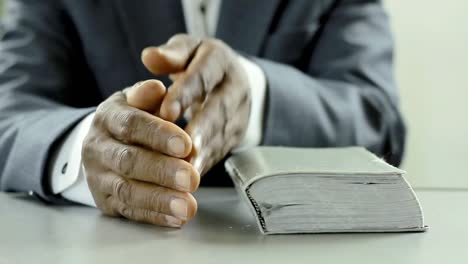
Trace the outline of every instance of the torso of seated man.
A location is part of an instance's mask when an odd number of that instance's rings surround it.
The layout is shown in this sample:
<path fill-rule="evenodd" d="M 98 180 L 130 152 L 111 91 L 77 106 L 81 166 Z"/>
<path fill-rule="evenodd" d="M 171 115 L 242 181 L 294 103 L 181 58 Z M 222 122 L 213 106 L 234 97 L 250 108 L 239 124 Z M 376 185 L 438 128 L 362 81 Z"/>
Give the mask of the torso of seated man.
<path fill-rule="evenodd" d="M 191 193 L 200 185 L 231 185 L 223 166 L 224 160 L 242 144 L 255 116 L 261 130 L 254 144 L 299 147 L 314 147 L 363 146 L 394 165 L 399 165 L 402 158 L 405 138 L 405 128 L 398 106 L 398 94 L 393 75 L 393 40 L 381 1 L 351 1 L 337 0 L 315 1 L 245 0 L 222 0 L 219 9 L 216 30 L 211 36 L 195 36 L 188 34 L 182 1 L 142 0 L 137 2 L 120 0 L 40 1 L 12 0 L 12 11 L 7 21 L 0 51 L 6 60 L 0 60 L 0 113 L 7 113 L 0 120 L 0 155 L 7 157 L 0 165 L 1 190 L 32 191 L 47 199 L 54 199 L 43 180 L 50 154 L 59 140 L 88 114 L 97 111 L 83 145 L 82 157 L 90 191 L 97 206 L 107 214 L 160 225 L 181 226 L 196 214 L 196 202 Z M 259 70 L 264 81 L 263 105 L 258 108 L 256 90 L 250 71 Z M 150 210 L 154 217 L 141 219 L 149 214 L 140 210 Z"/>
<path fill-rule="evenodd" d="M 79 50 L 84 59 L 84 67 L 88 67 L 91 72 L 87 87 L 98 87 L 97 91 L 87 91 L 94 102 L 100 102 L 115 92 L 131 85 L 137 81 L 156 77 L 148 71 L 141 62 L 140 53 L 145 47 L 164 43 L 176 34 L 185 31 L 184 17 L 180 1 L 159 1 L 145 0 L 136 4 L 123 1 L 110 2 L 102 1 L 83 1 L 79 3 L 69 2 L 67 10 L 72 21 L 66 21 L 76 27 L 74 32 L 80 40 Z M 329 1 L 328 5 L 303 2 L 297 5 L 293 4 L 287 5 L 274 1 L 227 1 L 222 1 L 215 37 L 224 41 L 241 54 L 261 57 L 292 65 L 299 68 L 307 64 L 307 60 L 302 56 L 319 26 L 319 19 L 325 15 L 334 1 Z M 224 168 L 224 158 L 207 172 L 200 184 L 207 186 L 233 186 Z M 303 19 L 295 28 L 287 29 L 295 19 L 289 18 L 287 14 L 292 12 Z M 166 76 L 156 76 L 169 88 L 172 81 Z M 275 13 L 285 13 L 281 21 L 272 21 Z M 246 19 L 245 10 L 256 10 L 265 15 L 259 16 L 250 11 Z M 184 127 L 187 123 L 183 117 L 176 121 L 179 126 Z M 287 6 L 293 7 L 295 11 L 281 10 Z M 157 15 L 154 15 L 155 10 L 165 10 Z M 265 28 L 266 23 L 271 28 Z"/>

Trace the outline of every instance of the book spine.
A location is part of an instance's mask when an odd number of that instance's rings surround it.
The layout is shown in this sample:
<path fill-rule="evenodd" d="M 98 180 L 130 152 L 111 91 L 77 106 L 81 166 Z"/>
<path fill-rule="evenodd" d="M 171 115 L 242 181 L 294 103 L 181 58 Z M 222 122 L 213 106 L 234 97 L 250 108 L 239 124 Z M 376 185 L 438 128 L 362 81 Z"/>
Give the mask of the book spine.
<path fill-rule="evenodd" d="M 266 228 L 266 224 L 261 212 L 260 208 L 255 200 L 254 200 L 249 191 L 252 184 L 248 185 L 244 184 L 242 180 L 239 170 L 235 166 L 229 159 L 225 163 L 225 168 L 228 173 L 233 181 L 236 189 L 239 194 L 245 201 L 248 205 L 250 204 L 251 206 L 248 206 L 254 215 L 259 228 L 263 234 L 267 234 Z"/>
<path fill-rule="evenodd" d="M 257 202 L 252 197 L 250 193 L 250 186 L 249 186 L 245 189 L 245 193 L 252 206 L 254 209 L 258 219 L 257 219 L 262 229 L 263 233 L 267 233 L 266 224 L 260 208 Z"/>

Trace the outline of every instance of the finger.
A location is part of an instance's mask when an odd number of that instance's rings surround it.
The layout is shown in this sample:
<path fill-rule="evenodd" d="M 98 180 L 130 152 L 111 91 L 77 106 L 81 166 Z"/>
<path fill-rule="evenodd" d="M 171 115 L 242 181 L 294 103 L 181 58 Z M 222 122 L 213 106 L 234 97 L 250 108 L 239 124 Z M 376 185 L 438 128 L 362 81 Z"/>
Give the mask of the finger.
<path fill-rule="evenodd" d="M 179 227 L 183 225 L 183 221 L 175 217 L 168 215 L 144 209 L 137 208 L 133 208 L 126 204 L 122 202 L 118 199 L 113 196 L 109 196 L 108 200 L 109 206 L 112 211 L 112 215 L 120 215 L 128 219 L 160 226 L 175 227 Z"/>
<path fill-rule="evenodd" d="M 95 147 L 97 153 L 102 153 L 97 157 L 102 165 L 127 179 L 132 179 L 167 187 L 176 190 L 186 192 L 192 192 L 197 189 L 200 181 L 199 175 L 189 163 L 181 159 L 172 157 L 156 152 L 147 150 L 137 146 L 126 145 L 112 139 L 110 139 L 100 145 Z"/>
<path fill-rule="evenodd" d="M 100 105 L 97 110 L 94 122 L 100 123 L 108 130 L 111 135 L 122 142 L 141 145 L 152 150 L 158 151 L 175 157 L 184 158 L 191 152 L 191 139 L 182 129 L 173 123 L 164 120 L 141 110 L 128 106 L 122 92 L 114 94 L 106 103 Z"/>
<path fill-rule="evenodd" d="M 163 98 L 166 92 L 166 88 L 162 82 L 158 80 L 148 80 L 137 83 L 125 92 L 128 104 L 133 107 L 152 113 L 156 112 L 160 107 Z"/>
<path fill-rule="evenodd" d="M 224 135 L 228 133 L 227 129 L 231 119 L 241 114 L 237 112 L 242 104 L 247 103 L 244 94 L 247 93 L 240 89 L 236 91 L 231 81 L 227 80 L 219 85 L 207 98 L 203 105 L 194 112 L 191 120 L 188 124 L 185 130 L 192 139 L 192 148 L 200 148 L 201 145 L 205 145 L 207 141 L 210 141 L 212 137 L 219 133 Z"/>
<path fill-rule="evenodd" d="M 184 70 L 191 59 L 194 53 L 201 41 L 199 38 L 195 38 L 185 34 L 179 34 L 174 36 L 164 45 L 157 47 L 148 47 L 143 50 L 141 58 L 144 65 L 149 71 L 157 75 L 165 75 L 182 71 Z"/>
<path fill-rule="evenodd" d="M 169 76 L 170 80 L 174 82 L 175 81 L 179 78 L 185 73 L 183 72 L 176 72 L 178 73 L 169 74 Z"/>
<path fill-rule="evenodd" d="M 192 113 L 192 117 L 186 127 L 185 130 L 192 140 L 192 154 L 197 155 L 202 148 L 210 141 L 212 140 L 215 135 L 225 133 L 224 125 L 228 122 L 229 117 L 228 113 L 226 99 L 221 88 L 210 95 L 202 106 Z"/>
<path fill-rule="evenodd" d="M 233 148 L 241 142 L 242 137 L 241 133 L 237 133 L 233 132 L 229 132 L 229 135 L 225 135 L 221 133 L 216 134 L 210 138 L 210 140 L 205 142 L 205 144 L 200 144 L 198 148 L 193 148 L 189 161 L 198 172 L 201 177 L 211 168 L 218 162 L 224 158 Z M 194 142 L 198 141 L 195 138 Z"/>
<path fill-rule="evenodd" d="M 205 174 L 211 167 L 215 163 L 212 161 L 221 159 L 224 155 L 220 156 L 216 151 L 221 149 L 224 144 L 221 134 L 217 134 L 217 135 L 213 137 L 211 141 L 206 145 L 204 145 L 197 150 L 192 153 L 194 153 L 191 158 L 190 163 L 192 163 L 194 168 L 198 171 L 201 176 L 204 176 Z"/>
<path fill-rule="evenodd" d="M 114 197 L 133 208 L 139 208 L 173 216 L 184 221 L 193 218 L 197 210 L 197 203 L 193 196 L 189 193 L 183 192 L 179 192 L 163 187 L 152 184 L 132 180 L 128 180 L 115 174 L 109 174 L 108 177 L 102 177 L 100 189 L 105 193 L 109 193 Z"/>
<path fill-rule="evenodd" d="M 216 162 L 221 159 L 234 147 L 239 143 L 244 135 L 248 122 L 248 118 L 250 107 L 246 106 L 249 102 L 243 95 L 231 95 L 230 97 L 226 95 L 231 85 L 228 82 L 224 83 L 208 97 L 203 106 L 200 110 L 196 112 L 193 118 L 188 124 L 185 130 L 192 137 L 192 152 L 189 160 L 194 166 L 201 176 Z"/>
<path fill-rule="evenodd" d="M 111 193 L 104 192 L 102 191 L 101 186 L 101 176 L 104 176 L 102 175 L 95 175 L 91 174 L 92 172 L 93 171 L 86 170 L 86 182 L 88 187 L 91 192 L 93 199 L 97 208 L 98 208 L 105 214 L 111 216 L 116 216 L 108 205 L 106 201 L 107 197 L 109 197 Z"/>
<path fill-rule="evenodd" d="M 164 98 L 161 107 L 160 113 L 161 117 L 169 121 L 175 121 L 189 106 L 198 101 L 204 101 L 205 97 L 223 80 L 227 65 L 226 58 L 227 56 L 222 49 L 213 48 L 213 44 L 201 44 L 186 71 L 174 82 Z"/>
<path fill-rule="evenodd" d="M 195 154 L 191 155 L 190 163 L 192 163 L 194 168 L 198 171 L 201 176 L 205 175 L 208 171 L 228 154 L 233 148 L 241 142 L 242 138 L 241 133 L 233 133 L 229 136 L 225 137 L 225 135 L 219 134 L 212 137 L 210 141 L 206 142 L 206 145 L 201 146 L 198 151 L 192 150 Z"/>
<path fill-rule="evenodd" d="M 200 102 L 195 102 L 189 107 L 188 107 L 184 113 L 184 117 L 186 121 L 190 122 L 193 118 L 196 112 L 197 113 L 202 107 L 202 103 Z"/>
<path fill-rule="evenodd" d="M 186 121 L 190 121 L 195 113 L 200 109 L 203 102 L 201 101 L 197 101 L 199 102 L 194 102 L 185 110 L 183 114 Z M 170 73 L 169 78 L 174 82 L 182 76 L 186 72 L 178 72 L 180 73 L 171 74 Z M 160 115 L 159 111 L 158 113 L 158 117 Z"/>

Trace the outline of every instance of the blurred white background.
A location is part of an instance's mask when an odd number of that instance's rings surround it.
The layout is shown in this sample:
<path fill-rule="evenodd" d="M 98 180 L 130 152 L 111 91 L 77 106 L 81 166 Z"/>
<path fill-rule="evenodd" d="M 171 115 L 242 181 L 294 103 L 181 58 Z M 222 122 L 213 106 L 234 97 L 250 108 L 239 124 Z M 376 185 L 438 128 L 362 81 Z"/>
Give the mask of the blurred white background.
<path fill-rule="evenodd" d="M 409 131 L 405 158 L 403 166 L 408 173 L 408 179 L 414 186 L 425 187 L 468 188 L 468 60 L 468 0 L 449 0 L 445 1 L 429 0 L 413 0 L 409 1 L 395 0 L 386 0 L 385 3 L 390 16 L 396 40 L 396 74 L 401 94 L 401 105 L 405 116 Z"/>
<path fill-rule="evenodd" d="M 396 74 L 401 94 L 401 106 L 404 113 L 408 128 L 408 134 L 406 152 L 403 166 L 408 172 L 408 178 L 414 186 L 421 187 L 468 188 L 468 119 L 468 108 L 467 104 L 468 94 L 468 0 L 413 0 L 409 1 L 397 0 L 384 0 L 385 4 L 390 15 L 396 41 Z"/>

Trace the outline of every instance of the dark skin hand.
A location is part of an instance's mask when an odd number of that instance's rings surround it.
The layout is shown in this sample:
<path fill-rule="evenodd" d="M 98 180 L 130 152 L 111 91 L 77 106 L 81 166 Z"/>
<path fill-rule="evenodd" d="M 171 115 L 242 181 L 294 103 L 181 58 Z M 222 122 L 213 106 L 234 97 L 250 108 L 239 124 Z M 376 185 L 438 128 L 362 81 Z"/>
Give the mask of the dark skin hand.
<path fill-rule="evenodd" d="M 123 92 L 117 92 L 111 96 L 98 107 L 91 127 L 84 142 L 82 152 L 83 164 L 86 170 L 88 185 L 95 201 L 96 205 L 104 214 L 112 216 L 122 216 L 129 219 L 163 226 L 180 227 L 195 215 L 197 208 L 196 199 L 189 193 L 196 190 L 199 184 L 199 174 L 190 163 L 182 160 L 191 153 L 191 139 L 184 131 L 174 124 L 148 113 L 160 103 L 165 93 L 165 88 L 160 81 L 149 80 L 138 84 Z"/>
<path fill-rule="evenodd" d="M 197 189 L 202 175 L 240 143 L 247 127 L 250 110 L 250 96 L 247 77 L 234 51 L 221 41 L 213 39 L 200 40 L 186 35 L 175 35 L 163 46 L 146 48 L 142 53 L 142 60 L 147 69 L 156 74 L 169 74 L 173 82 L 168 92 L 162 83 L 156 80 L 147 80 L 115 94 L 99 105 L 90 130 L 83 144 L 82 157 L 87 176 L 88 185 L 98 208 L 107 215 L 124 217 L 128 219 L 162 226 L 179 227 L 188 222 L 196 214 L 197 204 L 191 193 Z M 190 121 L 184 131 L 173 123 L 184 114 Z"/>
<path fill-rule="evenodd" d="M 226 156 L 234 147 L 238 146 L 244 136 L 248 124 L 251 102 L 247 76 L 235 52 L 223 42 L 215 39 L 198 39 L 185 34 L 180 34 L 173 37 L 164 45 L 157 47 L 148 47 L 142 53 L 142 60 L 147 69 L 153 73 L 159 75 L 169 74 L 173 82 L 162 102 L 159 115 L 166 120 L 173 122 L 183 114 L 190 120 L 185 130 L 193 141 L 193 149 L 189 160 L 201 175 L 205 174 L 210 168 Z"/>

